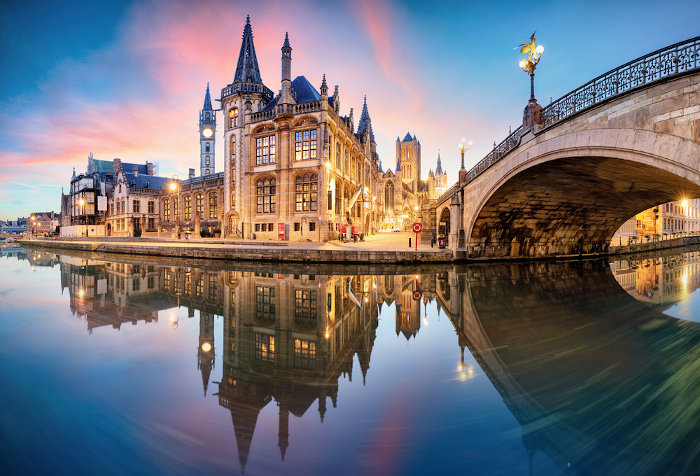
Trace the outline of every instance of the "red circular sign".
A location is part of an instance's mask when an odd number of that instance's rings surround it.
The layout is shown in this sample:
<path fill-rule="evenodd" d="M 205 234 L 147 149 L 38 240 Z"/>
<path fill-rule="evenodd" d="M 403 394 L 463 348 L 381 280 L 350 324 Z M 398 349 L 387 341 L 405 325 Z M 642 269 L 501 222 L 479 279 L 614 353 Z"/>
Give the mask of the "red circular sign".
<path fill-rule="evenodd" d="M 422 297 L 422 293 L 419 291 L 413 291 L 412 296 L 414 301 L 420 301 Z"/>
<path fill-rule="evenodd" d="M 412 231 L 415 233 L 420 233 L 422 230 L 422 224 L 418 222 L 414 222 L 412 225 Z"/>

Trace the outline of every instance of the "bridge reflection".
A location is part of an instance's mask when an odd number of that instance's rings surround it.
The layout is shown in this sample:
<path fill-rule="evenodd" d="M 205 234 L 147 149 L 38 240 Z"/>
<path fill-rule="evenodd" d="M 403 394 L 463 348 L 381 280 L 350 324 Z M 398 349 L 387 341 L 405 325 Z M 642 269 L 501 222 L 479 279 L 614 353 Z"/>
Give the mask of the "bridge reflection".
<path fill-rule="evenodd" d="M 305 418 L 316 412 L 322 424 L 328 405 L 337 406 L 339 378 L 352 378 L 353 362 L 356 355 L 363 380 L 368 376 L 379 318 L 394 320 L 396 334 L 410 340 L 420 335 L 422 307 L 434 302 L 453 324 L 462 356 L 459 372 L 464 380 L 472 375 L 463 355 L 468 350 L 522 427 L 522 442 L 529 453 L 543 452 L 562 469 L 576 473 L 686 473 L 700 466 L 700 384 L 700 325 L 667 316 L 668 307 L 697 288 L 700 282 L 699 252 L 614 263 L 600 261 L 452 266 L 415 275 L 350 273 L 342 275 L 304 273 L 250 267 L 244 271 L 211 267 L 163 266 L 124 259 L 110 262 L 66 255 L 35 259 L 29 250 L 27 258 L 43 265 L 60 264 L 62 288 L 69 290 L 71 310 L 85 320 L 89 333 L 98 327 L 157 322 L 161 310 L 176 328 L 179 317 L 172 309 L 185 306 L 192 318 L 198 310 L 200 328 L 196 357 L 205 396 L 214 383 L 219 404 L 231 414 L 241 470 L 246 467 L 260 411 L 275 400 L 278 410 L 278 444 L 282 460 L 290 443 L 290 416 Z M 220 351 L 222 368 L 214 373 L 215 357 Z M 222 349 L 215 348 L 215 334 L 223 337 Z"/>

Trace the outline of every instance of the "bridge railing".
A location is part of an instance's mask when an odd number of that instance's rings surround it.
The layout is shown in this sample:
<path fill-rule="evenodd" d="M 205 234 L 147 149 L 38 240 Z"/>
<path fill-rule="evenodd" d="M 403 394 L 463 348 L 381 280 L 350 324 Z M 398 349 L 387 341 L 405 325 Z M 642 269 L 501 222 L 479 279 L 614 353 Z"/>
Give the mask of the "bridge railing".
<path fill-rule="evenodd" d="M 700 36 L 695 38 L 674 44 L 641 57 L 605 73 L 563 96 L 542 109 L 543 124 L 545 128 L 555 124 L 573 115 L 600 103 L 638 88 L 680 74 L 686 73 L 700 68 Z"/>
<path fill-rule="evenodd" d="M 542 109 L 543 127 L 547 128 L 573 115 L 600 103 L 638 88 L 677 75 L 700 69 L 700 36 L 661 49 L 629 62 L 594 79 L 558 99 Z M 520 144 L 523 131 L 520 126 L 472 168 L 468 171 L 466 183 L 471 182 L 492 165 Z M 438 205 L 446 200 L 461 185 L 457 183 L 443 194 L 438 200 Z"/>

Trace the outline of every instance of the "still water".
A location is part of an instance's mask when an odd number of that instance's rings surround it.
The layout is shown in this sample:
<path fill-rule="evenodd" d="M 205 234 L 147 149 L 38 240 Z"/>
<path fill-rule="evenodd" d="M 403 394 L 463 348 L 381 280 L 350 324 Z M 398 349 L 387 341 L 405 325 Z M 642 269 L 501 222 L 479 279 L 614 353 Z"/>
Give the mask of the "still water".
<path fill-rule="evenodd" d="M 336 474 L 694 474 L 700 467 L 700 251 L 667 253 L 612 263 L 601 261 L 425 267 L 295 266 L 176 261 L 145 261 L 141 258 L 52 253 L 36 249 L 4 248 L 0 260 L 0 471 L 4 474 Z"/>

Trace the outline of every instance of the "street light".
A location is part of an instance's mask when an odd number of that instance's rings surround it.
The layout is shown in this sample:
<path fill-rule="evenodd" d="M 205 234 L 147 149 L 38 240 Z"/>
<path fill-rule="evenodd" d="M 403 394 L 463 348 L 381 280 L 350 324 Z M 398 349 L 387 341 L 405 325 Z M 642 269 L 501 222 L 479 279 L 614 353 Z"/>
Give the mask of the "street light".
<path fill-rule="evenodd" d="M 533 33 L 530 39 L 530 43 L 522 44 L 520 46 L 520 53 L 524 54 L 528 54 L 528 57 L 520 60 L 519 65 L 522 70 L 530 75 L 531 81 L 531 93 L 530 102 L 532 103 L 536 102 L 534 95 L 534 79 L 535 69 L 545 48 L 541 45 L 536 45 L 535 33 Z"/>
<path fill-rule="evenodd" d="M 470 140 L 467 144 L 465 139 L 463 138 L 461 142 L 457 144 L 461 154 L 461 170 L 465 170 L 464 158 L 465 152 L 469 150 L 472 146 L 474 142 Z"/>
<path fill-rule="evenodd" d="M 33 214 L 30 218 L 31 218 L 32 232 L 32 236 L 36 235 L 36 218 Z"/>

